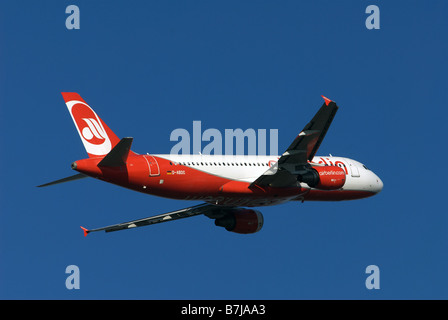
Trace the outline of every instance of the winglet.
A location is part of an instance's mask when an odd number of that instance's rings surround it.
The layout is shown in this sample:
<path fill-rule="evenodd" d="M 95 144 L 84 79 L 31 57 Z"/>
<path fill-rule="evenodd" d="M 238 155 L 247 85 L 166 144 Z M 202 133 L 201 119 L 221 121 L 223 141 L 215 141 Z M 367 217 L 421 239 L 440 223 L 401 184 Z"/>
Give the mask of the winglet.
<path fill-rule="evenodd" d="M 329 99 L 322 95 L 321 95 L 325 101 L 325 104 L 328 106 L 330 102 L 331 102 L 333 101 Z"/>
<path fill-rule="evenodd" d="M 81 228 L 84 232 L 84 233 L 85 238 L 90 231 L 87 229 L 81 226 Z"/>

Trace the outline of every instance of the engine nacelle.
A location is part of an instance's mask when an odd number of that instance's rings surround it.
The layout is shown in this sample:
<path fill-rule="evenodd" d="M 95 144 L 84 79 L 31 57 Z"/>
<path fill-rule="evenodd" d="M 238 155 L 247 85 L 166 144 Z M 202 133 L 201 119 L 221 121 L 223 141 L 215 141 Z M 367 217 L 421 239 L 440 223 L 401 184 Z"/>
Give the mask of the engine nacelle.
<path fill-rule="evenodd" d="M 263 216 L 260 211 L 249 209 L 240 208 L 242 209 L 231 209 L 222 217 L 215 220 L 215 225 L 223 227 L 228 231 L 243 234 L 249 234 L 258 232 L 262 228 L 264 220 Z"/>
<path fill-rule="evenodd" d="M 346 176 L 345 172 L 342 168 L 335 166 L 318 166 L 308 169 L 306 173 L 299 175 L 298 180 L 301 182 L 307 183 L 310 187 L 318 189 L 327 190 L 334 190 L 342 188 L 344 185 L 346 180 Z"/>

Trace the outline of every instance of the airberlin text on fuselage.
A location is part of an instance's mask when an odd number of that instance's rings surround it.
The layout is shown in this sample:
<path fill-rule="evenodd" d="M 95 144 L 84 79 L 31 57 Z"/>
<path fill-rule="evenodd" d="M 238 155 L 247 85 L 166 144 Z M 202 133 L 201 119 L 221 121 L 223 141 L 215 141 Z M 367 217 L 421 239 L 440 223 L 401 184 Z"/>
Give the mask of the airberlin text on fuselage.
<path fill-rule="evenodd" d="M 319 157 L 320 161 L 317 163 L 322 164 L 333 166 L 337 166 L 342 168 L 343 170 L 344 168 L 345 173 L 348 174 L 348 171 L 346 166 L 344 162 L 340 161 L 339 160 L 334 163 L 328 158 L 327 157 L 325 161 L 325 158 L 323 157 Z"/>
<path fill-rule="evenodd" d="M 345 177 L 345 173 L 341 171 L 320 171 L 319 174 L 322 175 L 344 175 Z"/>

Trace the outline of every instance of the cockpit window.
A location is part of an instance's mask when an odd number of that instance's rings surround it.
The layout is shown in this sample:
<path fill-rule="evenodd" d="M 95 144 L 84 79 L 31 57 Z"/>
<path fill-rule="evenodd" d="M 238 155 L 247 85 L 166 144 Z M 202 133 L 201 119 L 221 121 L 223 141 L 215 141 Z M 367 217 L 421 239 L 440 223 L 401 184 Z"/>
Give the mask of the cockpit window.
<path fill-rule="evenodd" d="M 369 170 L 365 165 L 363 165 L 364 169 Z"/>

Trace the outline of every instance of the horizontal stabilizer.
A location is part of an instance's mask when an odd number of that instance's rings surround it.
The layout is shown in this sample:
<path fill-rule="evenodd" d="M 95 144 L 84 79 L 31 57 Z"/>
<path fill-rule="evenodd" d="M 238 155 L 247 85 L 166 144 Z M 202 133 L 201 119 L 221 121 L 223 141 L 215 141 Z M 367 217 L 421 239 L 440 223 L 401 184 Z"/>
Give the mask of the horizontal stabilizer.
<path fill-rule="evenodd" d="M 133 140 L 133 137 L 128 137 L 121 139 L 119 143 L 98 163 L 98 166 L 116 167 L 125 165 L 128 157 Z"/>
<path fill-rule="evenodd" d="M 89 177 L 81 173 L 79 174 L 78 174 L 61 179 L 51 182 L 37 186 L 38 187 L 44 187 L 48 186 L 62 183 L 77 180 L 82 179 L 87 177 Z"/>

